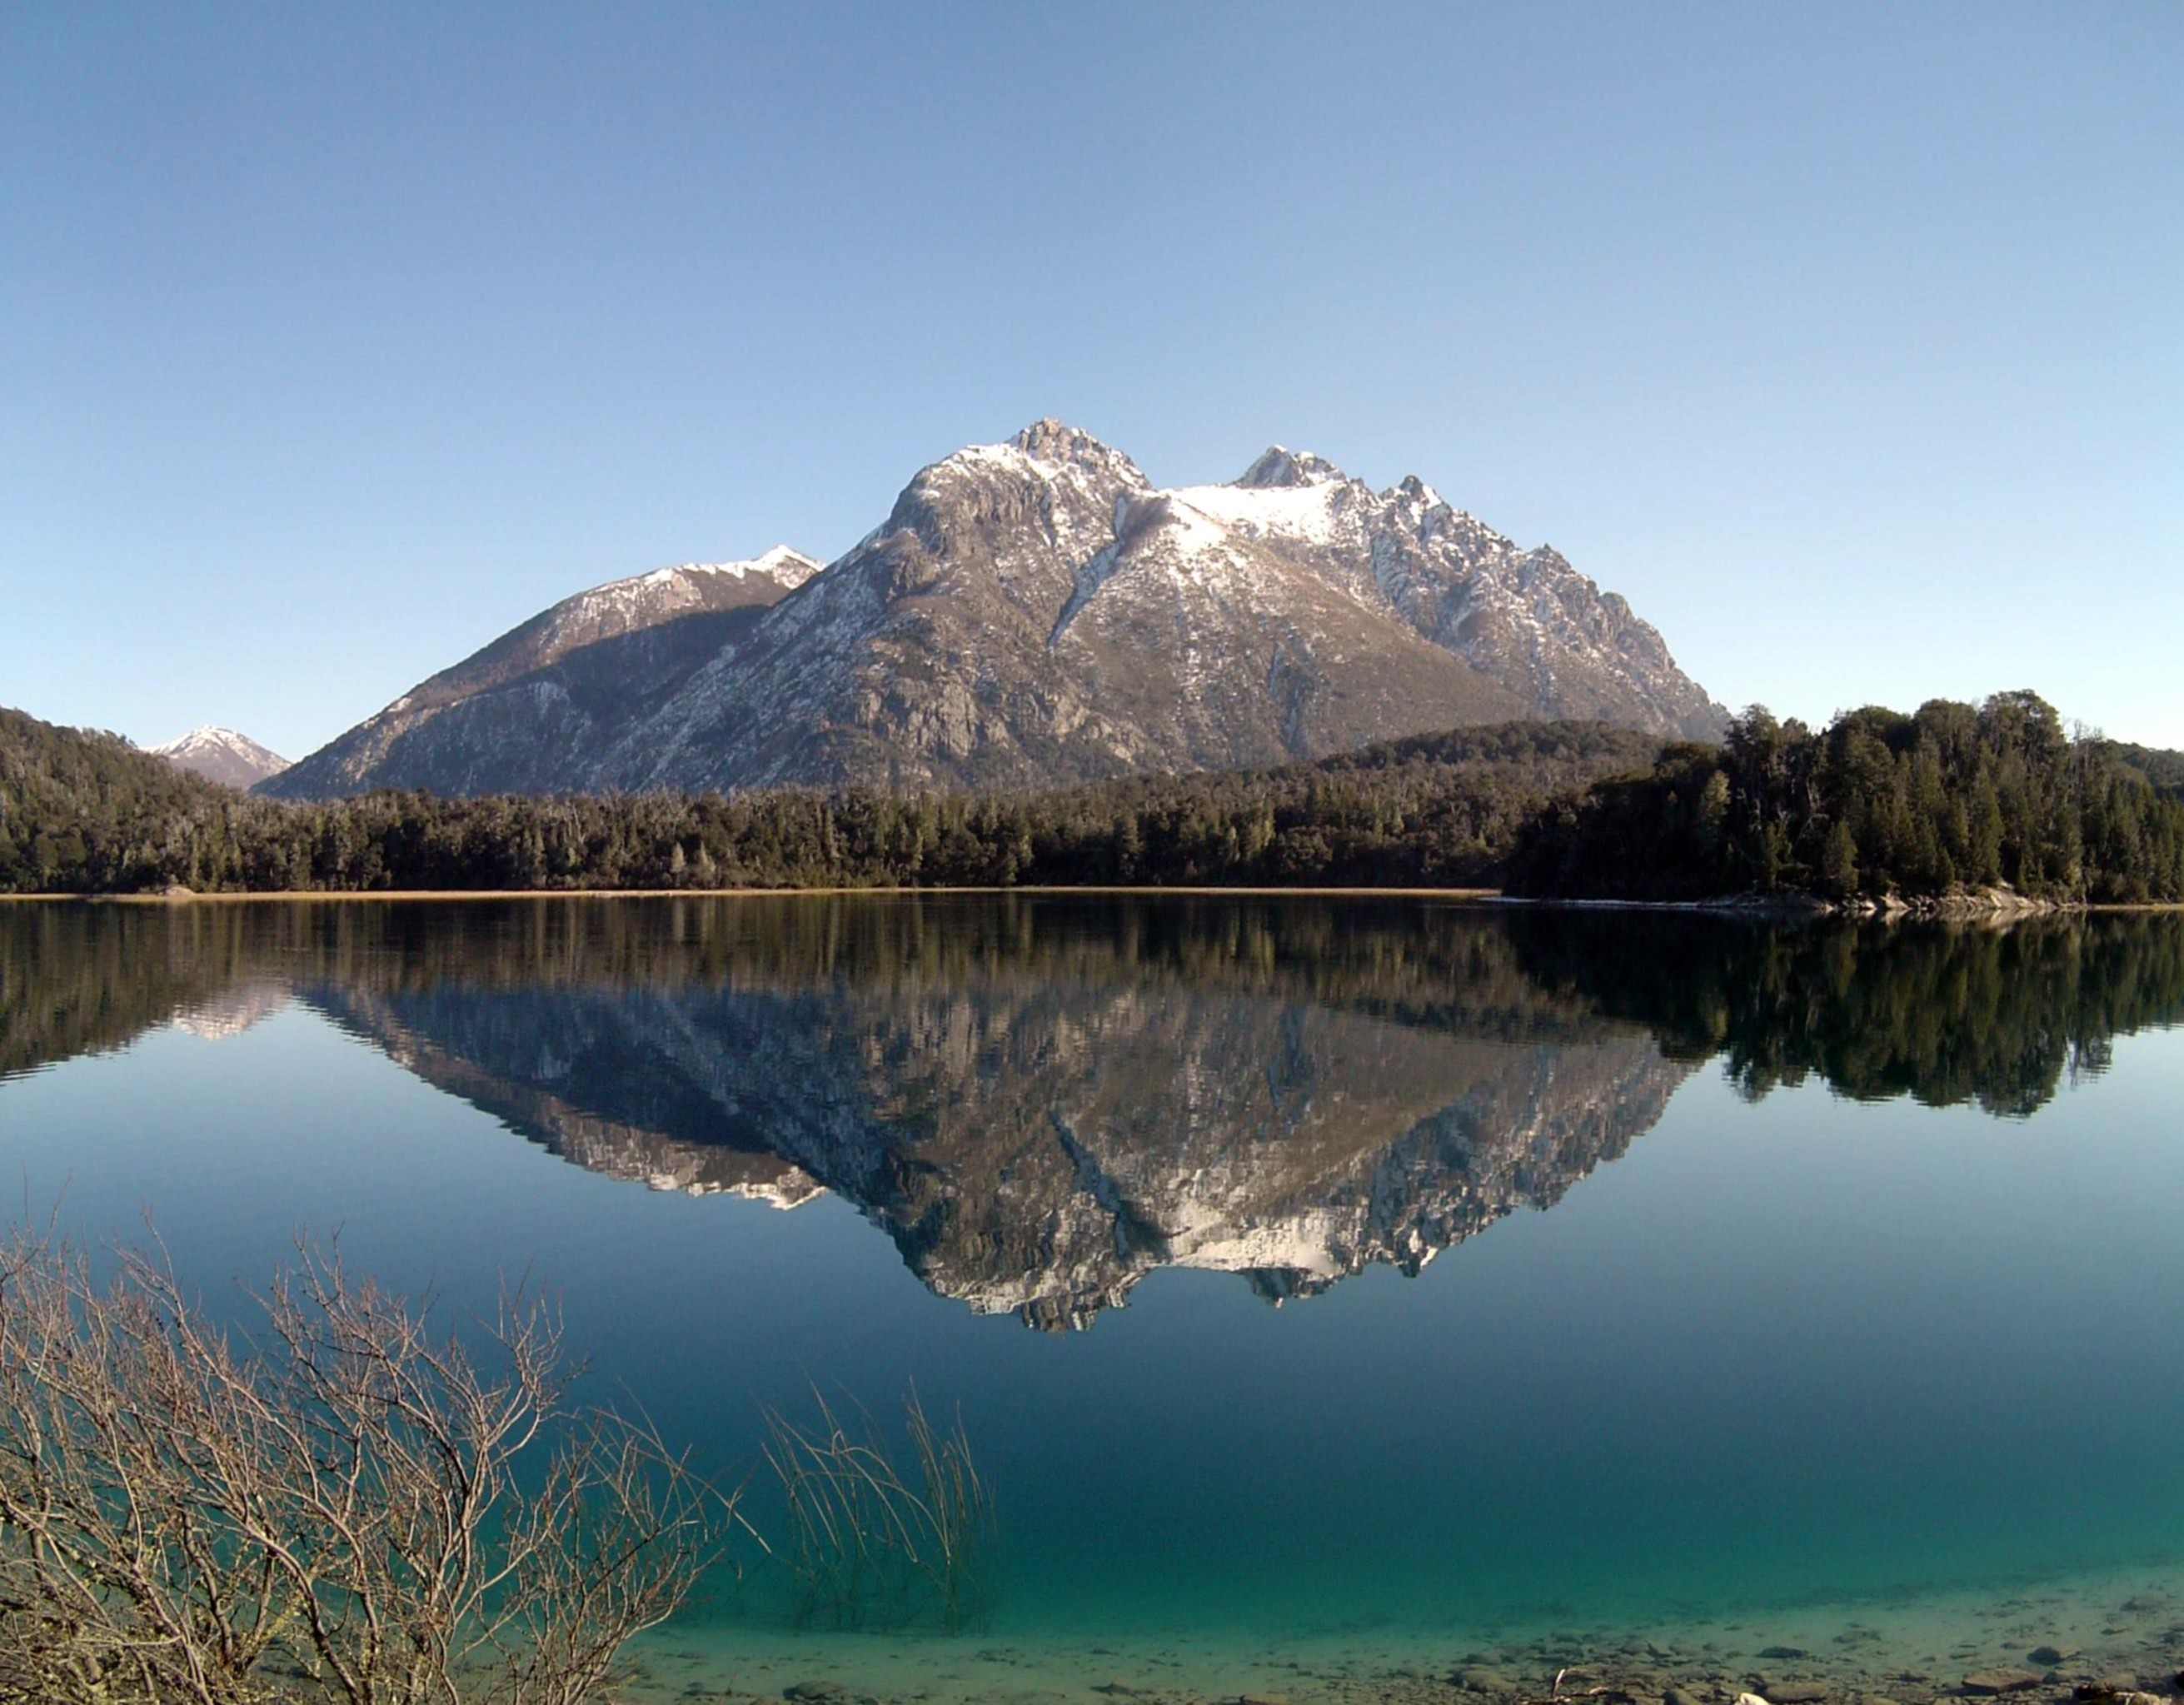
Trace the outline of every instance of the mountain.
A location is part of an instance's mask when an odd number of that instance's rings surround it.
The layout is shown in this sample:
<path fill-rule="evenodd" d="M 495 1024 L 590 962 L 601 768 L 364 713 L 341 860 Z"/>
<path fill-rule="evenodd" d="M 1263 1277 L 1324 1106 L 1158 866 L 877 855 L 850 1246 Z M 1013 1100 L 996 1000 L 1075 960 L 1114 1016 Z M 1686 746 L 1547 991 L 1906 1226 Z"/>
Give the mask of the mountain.
<path fill-rule="evenodd" d="M 230 787 L 247 789 L 288 769 L 290 761 L 242 733 L 223 727 L 205 724 L 174 740 L 150 749 L 152 754 L 183 770 Z"/>
<path fill-rule="evenodd" d="M 571 599 L 415 691 L 265 788 L 298 799 L 391 785 L 451 793 L 730 788 L 779 783 L 1031 788 L 1140 772 L 1247 766 L 1343 752 L 1373 740 L 1507 718 L 1596 719 L 1671 738 L 1719 735 L 1725 714 L 1675 666 L 1658 633 L 1547 546 L 1524 550 L 1412 478 L 1379 493 L 1312 454 L 1271 448 L 1230 484 L 1157 489 L 1127 456 L 1077 429 L 1043 420 L 1006 443 L 967 448 L 920 471 L 878 528 L 821 572 L 801 558 L 735 610 L 692 619 L 617 601 L 630 581 Z M 565 612 L 604 606 L 618 621 L 548 645 Z"/>
<path fill-rule="evenodd" d="M 276 797 L 315 800 L 382 787 L 421 788 L 447 794 L 579 790 L 585 783 L 563 778 L 594 774 L 603 739 L 647 716 L 699 666 L 743 640 L 766 610 L 819 571 L 816 561 L 783 545 L 747 561 L 679 565 L 608 583 L 565 599 L 423 683 L 259 789 Z"/>

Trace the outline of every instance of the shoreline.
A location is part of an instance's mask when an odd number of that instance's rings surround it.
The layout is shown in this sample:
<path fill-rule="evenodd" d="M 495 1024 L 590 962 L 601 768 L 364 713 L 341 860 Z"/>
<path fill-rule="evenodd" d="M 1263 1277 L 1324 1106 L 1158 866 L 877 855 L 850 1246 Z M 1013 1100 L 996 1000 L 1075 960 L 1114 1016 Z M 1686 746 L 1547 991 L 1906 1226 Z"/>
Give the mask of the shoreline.
<path fill-rule="evenodd" d="M 1502 900 L 1501 890 L 1482 888 L 1433 888 L 1322 885 L 1020 884 L 1007 885 L 891 885 L 647 889 L 548 889 L 231 891 L 117 894 L 42 893 L 0 894 L 0 901 L 181 906 L 197 903 L 425 901 L 671 899 L 746 899 L 854 896 L 899 897 L 924 895 L 1105 895 L 1431 899 L 1472 902 Z"/>
<path fill-rule="evenodd" d="M 1914 901 L 1834 903 L 1799 897 L 1729 896 L 1700 900 L 1652 900 L 1607 897 L 1513 895 L 1498 889 L 1337 884 L 1234 884 L 1021 883 L 1004 885 L 845 885 L 790 887 L 198 891 L 148 893 L 0 893 L 0 903 L 185 906 L 197 904 L 429 902 L 855 897 L 1052 895 L 1437 900 L 1482 906 L 1679 914 L 1781 923 L 1821 921 L 1965 922 L 2003 925 L 2029 918 L 2075 915 L 2184 913 L 2184 901 L 2064 903 L 2009 898 L 1992 902 L 1965 895 Z"/>
<path fill-rule="evenodd" d="M 1800 1602 L 1602 1616 L 1565 1611 L 1419 1626 L 1402 1619 L 1300 1630 L 1288 1636 L 1229 1627 L 993 1628 L 954 1638 L 924 1631 L 795 1632 L 738 1623 L 673 1622 L 638 1640 L 632 1705 L 706 1699 L 754 1705 L 788 1697 L 809 1705 L 948 1705 L 1020 1701 L 1059 1705 L 1946 1705 L 2003 1696 L 2020 1705 L 2164 1705 L 2184 1688 L 2184 1567 L 2150 1558 L 1900 1592 L 1822 1593 Z"/>
<path fill-rule="evenodd" d="M 392 903 L 543 900 L 705 900 L 850 897 L 1085 895 L 1180 898 L 1281 898 L 1426 900 L 1488 906 L 1678 914 L 1787 924 L 1835 919 L 1892 923 L 1907 922 L 2007 924 L 2029 918 L 2075 915 L 2184 912 L 2184 901 L 2074 903 L 1956 896 L 1910 901 L 1834 903 L 1802 896 L 1731 896 L 1696 900 L 1652 900 L 1610 897 L 1516 895 L 1497 889 L 1340 884 L 1237 884 L 1021 883 L 697 888 L 219 890 L 148 893 L 0 892 L 0 903 L 156 906 L 252 903 Z"/>

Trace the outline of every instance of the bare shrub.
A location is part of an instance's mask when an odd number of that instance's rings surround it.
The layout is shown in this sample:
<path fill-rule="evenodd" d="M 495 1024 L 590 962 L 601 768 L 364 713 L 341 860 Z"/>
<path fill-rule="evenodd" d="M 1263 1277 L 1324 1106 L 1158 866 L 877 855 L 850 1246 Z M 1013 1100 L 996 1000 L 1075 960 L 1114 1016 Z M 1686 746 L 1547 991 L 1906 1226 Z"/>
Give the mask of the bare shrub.
<path fill-rule="evenodd" d="M 183 1294 L 164 1256 L 125 1250 L 103 1282 L 81 1246 L 20 1228 L 0 1237 L 0 1695 L 79 1705 L 158 1701 L 222 1705 L 320 1698 L 360 1705 L 575 1705 L 612 1682 L 624 1642 L 673 1614 L 721 1551 L 733 1509 L 646 1424 L 569 1402 L 559 1318 L 536 1300 L 510 1295 L 477 1336 L 483 1358 L 429 1325 L 430 1311 L 347 1273 L 337 1251 L 304 1246 L 264 1297 L 261 1345 L 212 1327 Z"/>
<path fill-rule="evenodd" d="M 766 1458 L 786 1493 L 788 1527 L 780 1554 L 797 1579 L 802 1619 L 824 1618 L 840 1626 L 907 1624 L 929 1614 L 950 1632 L 978 1624 L 990 1609 L 999 1528 L 992 1494 L 978 1474 L 960 1417 L 945 1434 L 931 1424 L 913 1386 L 904 1401 L 911 1471 L 898 1469 L 884 1433 L 861 1407 L 847 1424 L 815 1389 L 816 1423 L 801 1426 L 769 1410 Z"/>

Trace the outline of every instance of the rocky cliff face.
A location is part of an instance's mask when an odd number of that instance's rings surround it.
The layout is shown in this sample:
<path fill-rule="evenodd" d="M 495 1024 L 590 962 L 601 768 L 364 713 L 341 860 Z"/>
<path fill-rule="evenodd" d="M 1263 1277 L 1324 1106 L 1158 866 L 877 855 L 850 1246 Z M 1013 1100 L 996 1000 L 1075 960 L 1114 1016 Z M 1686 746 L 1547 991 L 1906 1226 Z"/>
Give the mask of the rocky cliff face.
<path fill-rule="evenodd" d="M 1691 1067 L 1668 1061 L 1642 1032 L 1572 1022 L 1566 1013 L 1480 1007 L 1481 1026 L 1410 1024 L 1339 1004 L 1124 974 L 1119 961 L 1106 977 L 978 975 L 943 985 L 492 989 L 462 983 L 378 991 L 330 984 L 305 998 L 429 1080 L 484 1107 L 566 1158 L 658 1187 L 737 1192 L 794 1206 L 826 1187 L 849 1199 L 891 1237 L 922 1282 L 980 1312 L 1011 1312 L 1043 1329 L 1083 1327 L 1162 1265 L 1239 1273 L 1271 1300 L 1313 1293 L 1375 1262 L 1414 1273 L 1435 1254 L 1520 1206 L 1544 1207 L 1654 1123 Z"/>
<path fill-rule="evenodd" d="M 802 559 L 714 626 L 616 606 L 614 631 L 556 648 L 532 632 L 617 588 L 574 599 L 414 692 L 267 788 L 298 798 L 397 784 L 451 792 L 733 788 L 788 783 L 1027 788 L 1097 779 L 1139 770 L 1248 766 L 1325 755 L 1380 738 L 1509 717 L 1596 718 L 1667 735 L 1716 734 L 1724 715 L 1674 664 L 1658 633 L 1550 549 L 1522 549 L 1412 478 L 1379 493 L 1312 454 L 1270 449 L 1231 484 L 1157 489 L 1122 452 L 1050 420 L 1004 443 L 966 449 L 922 471 L 877 529 L 822 572 Z"/>

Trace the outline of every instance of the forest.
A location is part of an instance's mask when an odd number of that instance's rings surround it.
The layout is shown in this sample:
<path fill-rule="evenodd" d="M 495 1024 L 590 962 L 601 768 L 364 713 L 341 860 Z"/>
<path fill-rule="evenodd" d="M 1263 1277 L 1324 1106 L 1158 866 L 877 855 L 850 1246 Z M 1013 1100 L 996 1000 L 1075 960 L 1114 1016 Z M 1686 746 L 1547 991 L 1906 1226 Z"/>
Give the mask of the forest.
<path fill-rule="evenodd" d="M 1646 773 L 1608 779 L 1553 802 L 1520 831 L 1504 880 L 1509 892 L 1524 895 L 1677 901 L 1744 894 L 1811 894 L 1830 901 L 1894 896 L 1910 900 L 2005 885 L 2028 897 L 2074 904 L 2184 900 L 2184 802 L 2158 778 L 2174 774 L 2174 755 L 2067 734 L 2054 709 L 2031 692 L 1992 696 L 1979 706 L 1933 699 L 1910 716 L 1874 706 L 1842 715 L 1819 732 L 1756 709 L 1733 722 L 1722 745 L 1669 747 Z"/>
<path fill-rule="evenodd" d="M 249 796 L 182 774 L 115 736 L 63 728 L 0 710 L 0 893 L 246 892 L 1084 884 L 1492 885 L 1521 829 L 1555 795 L 1652 762 L 1658 739 L 1596 723 L 1506 723 L 1396 741 L 1323 761 L 1265 770 L 1149 777 L 1025 796 L 778 789 L 735 794 L 451 798 L 389 791 L 326 804 L 292 805 Z"/>
<path fill-rule="evenodd" d="M 2009 693 L 1975 706 L 1936 700 L 1910 716 L 1873 707 L 1846 714 L 1819 733 L 1754 708 L 1715 746 L 1676 744 L 1596 723 L 1507 722 L 1380 744 L 1329 759 L 1256 770 L 1150 776 L 1027 795 L 779 788 L 734 794 L 450 798 L 392 791 L 305 805 L 252 797 L 182 773 L 114 735 L 68 729 L 0 710 L 0 893 L 250 892 L 1108 884 L 1497 888 L 1529 896 L 1685 901 L 1747 894 L 1918 897 L 2005 883 L 2031 897 L 2075 903 L 2184 900 L 2184 761 L 2177 755 L 2067 735 L 2055 711 L 2031 693 Z"/>

